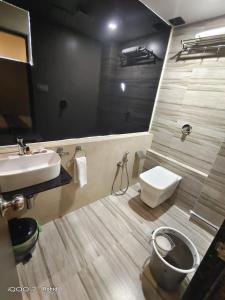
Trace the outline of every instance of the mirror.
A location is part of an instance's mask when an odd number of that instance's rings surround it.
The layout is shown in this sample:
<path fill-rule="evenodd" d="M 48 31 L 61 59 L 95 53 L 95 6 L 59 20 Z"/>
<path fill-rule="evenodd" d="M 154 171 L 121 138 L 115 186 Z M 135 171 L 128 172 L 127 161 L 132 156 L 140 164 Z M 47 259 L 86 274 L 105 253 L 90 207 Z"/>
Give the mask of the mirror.
<path fill-rule="evenodd" d="M 0 57 L 3 58 L 31 64 L 33 63 L 32 58 L 31 42 L 30 25 L 30 21 L 29 12 L 25 10 L 0 0 Z"/>
<path fill-rule="evenodd" d="M 22 135 L 27 142 L 43 141 L 101 135 L 147 131 L 149 126 L 169 37 L 170 27 L 138 0 L 81 0 L 17 1 L 10 1 L 10 3 L 19 6 L 30 13 L 31 30 L 34 65 L 24 67 L 24 64 L 13 62 L 12 64 L 0 61 L 0 78 L 4 78 L 4 85 L 0 82 L 0 98 L 8 100 L 0 105 L 0 145 L 15 144 L 17 135 Z"/>

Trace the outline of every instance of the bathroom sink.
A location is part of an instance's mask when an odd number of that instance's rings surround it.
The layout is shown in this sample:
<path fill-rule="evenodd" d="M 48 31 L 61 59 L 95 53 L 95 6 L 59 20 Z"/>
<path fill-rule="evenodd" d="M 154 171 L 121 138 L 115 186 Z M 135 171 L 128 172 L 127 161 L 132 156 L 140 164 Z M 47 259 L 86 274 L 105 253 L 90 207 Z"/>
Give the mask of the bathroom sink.
<path fill-rule="evenodd" d="M 43 150 L 45 151 L 34 154 L 20 156 L 18 155 L 11 155 L 7 157 L 0 160 L 0 193 L 8 192 L 27 187 L 48 181 L 53 179 L 59 176 L 60 172 L 61 163 L 61 159 L 59 155 L 55 152 L 51 150 Z"/>

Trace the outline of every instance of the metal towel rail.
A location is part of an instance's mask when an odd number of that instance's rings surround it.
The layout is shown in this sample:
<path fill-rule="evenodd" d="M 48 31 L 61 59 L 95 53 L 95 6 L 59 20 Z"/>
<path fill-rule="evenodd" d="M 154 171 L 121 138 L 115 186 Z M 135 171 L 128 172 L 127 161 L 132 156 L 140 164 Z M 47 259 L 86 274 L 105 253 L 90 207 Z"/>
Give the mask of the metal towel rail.
<path fill-rule="evenodd" d="M 76 157 L 77 153 L 83 153 L 84 155 L 85 156 L 86 156 L 86 152 L 83 150 L 81 146 L 76 146 L 75 148 L 74 157 Z"/>
<path fill-rule="evenodd" d="M 182 50 L 174 56 L 178 59 L 176 60 L 181 60 L 193 58 L 215 57 L 218 56 L 225 56 L 225 35 L 218 35 L 216 36 L 210 37 L 196 38 L 181 40 L 182 48 Z"/>

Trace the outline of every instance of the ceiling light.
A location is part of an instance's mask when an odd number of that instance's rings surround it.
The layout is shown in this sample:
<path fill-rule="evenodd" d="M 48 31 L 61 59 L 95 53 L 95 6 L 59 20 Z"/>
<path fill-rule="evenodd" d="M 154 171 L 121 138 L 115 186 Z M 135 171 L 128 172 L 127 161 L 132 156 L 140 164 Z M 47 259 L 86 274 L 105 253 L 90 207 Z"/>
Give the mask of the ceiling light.
<path fill-rule="evenodd" d="M 117 24 L 115 22 L 111 22 L 108 24 L 108 28 L 113 31 L 117 29 Z"/>

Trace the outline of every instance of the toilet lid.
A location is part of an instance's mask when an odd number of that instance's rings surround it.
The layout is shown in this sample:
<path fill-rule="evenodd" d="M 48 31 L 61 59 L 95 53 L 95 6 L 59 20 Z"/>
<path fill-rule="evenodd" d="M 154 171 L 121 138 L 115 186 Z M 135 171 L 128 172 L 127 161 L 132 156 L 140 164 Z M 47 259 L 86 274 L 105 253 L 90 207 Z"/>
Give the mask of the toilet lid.
<path fill-rule="evenodd" d="M 150 184 L 153 188 L 161 190 L 168 188 L 170 186 L 181 179 L 181 177 L 174 173 L 160 166 L 158 166 L 156 167 L 141 174 L 140 173 L 140 178 L 145 182 L 148 184 Z"/>

